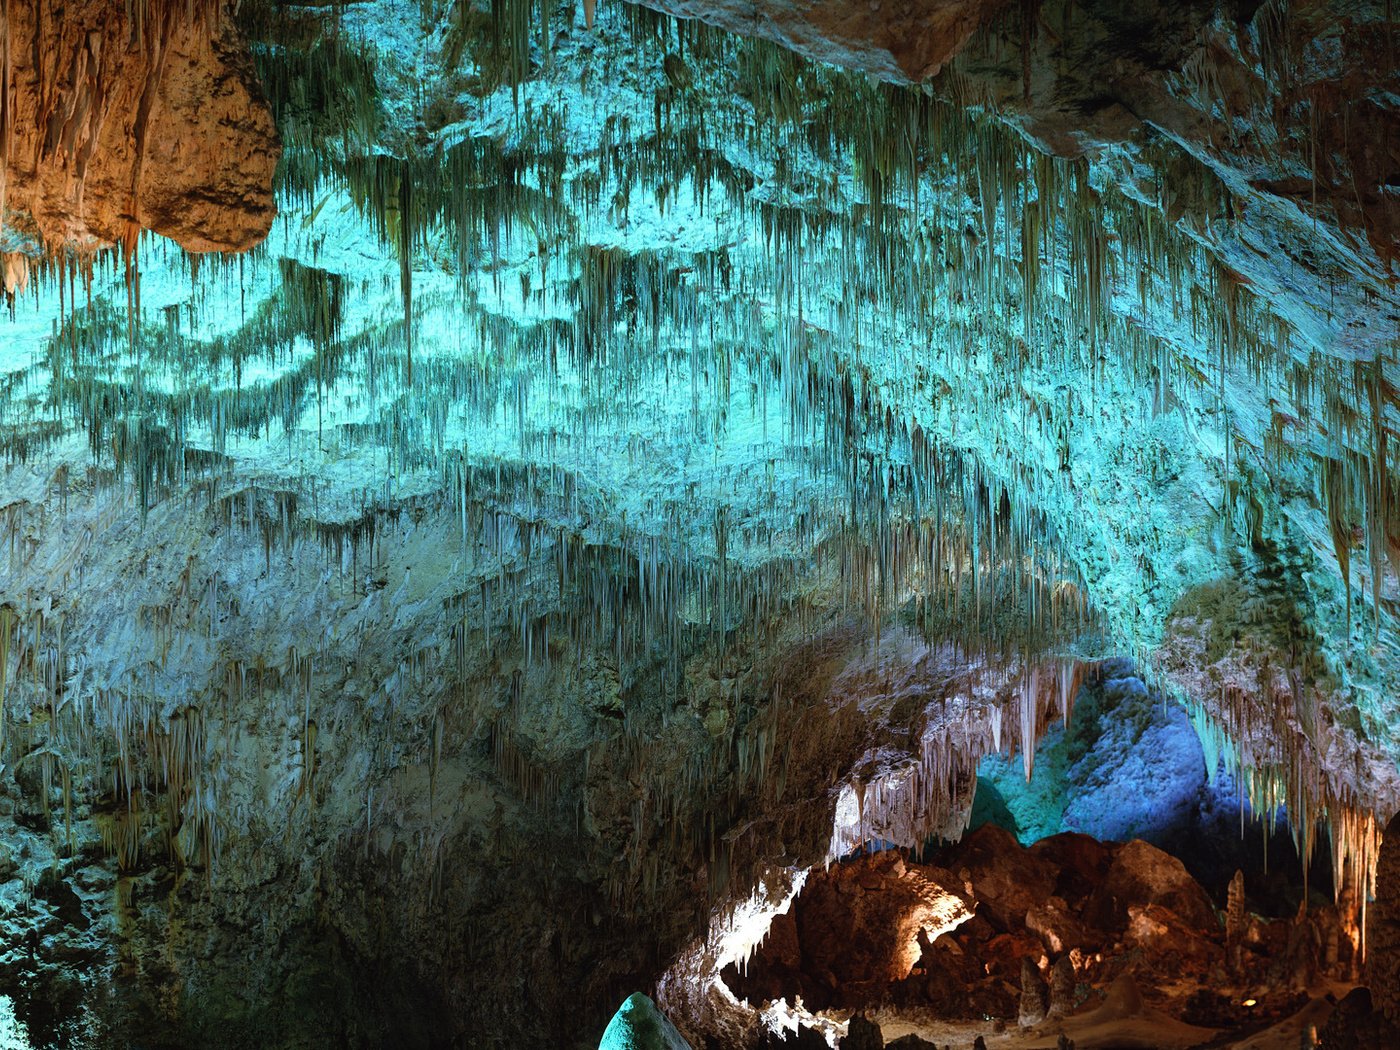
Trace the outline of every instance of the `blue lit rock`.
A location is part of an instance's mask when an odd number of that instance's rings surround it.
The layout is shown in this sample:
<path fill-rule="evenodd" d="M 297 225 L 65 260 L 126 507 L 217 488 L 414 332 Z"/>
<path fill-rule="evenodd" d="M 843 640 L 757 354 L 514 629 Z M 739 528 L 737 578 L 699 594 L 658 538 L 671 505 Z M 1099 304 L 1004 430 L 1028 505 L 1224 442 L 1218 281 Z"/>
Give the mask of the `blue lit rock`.
<path fill-rule="evenodd" d="M 598 1050 L 690 1050 L 690 1046 L 649 997 L 641 993 L 634 993 L 620 1006 L 604 1033 Z"/>
<path fill-rule="evenodd" d="M 1019 756 L 988 756 L 978 771 L 989 796 L 974 814 L 974 823 L 998 810 L 1025 845 L 1061 831 L 1081 832 L 1103 840 L 1126 841 L 1139 837 L 1159 843 L 1193 817 L 1205 794 L 1215 794 L 1207 782 L 1202 745 L 1184 709 L 1149 688 L 1128 661 L 1108 661 L 1098 670 L 1101 680 L 1079 692 L 1069 729 L 1058 726 L 1049 731 L 1037 751 L 1035 767 L 1027 783 Z"/>

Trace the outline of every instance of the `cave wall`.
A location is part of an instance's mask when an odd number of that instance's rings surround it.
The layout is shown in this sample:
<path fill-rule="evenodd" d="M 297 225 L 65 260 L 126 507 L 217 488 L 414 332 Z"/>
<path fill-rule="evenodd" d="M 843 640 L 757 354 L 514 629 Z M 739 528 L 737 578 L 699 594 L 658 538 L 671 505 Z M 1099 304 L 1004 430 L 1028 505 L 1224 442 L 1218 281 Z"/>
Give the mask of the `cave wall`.
<path fill-rule="evenodd" d="M 531 1045 L 593 1041 L 616 1001 L 704 943 L 704 919 L 852 842 L 957 830 L 977 758 L 1039 737 L 1066 708 L 1078 662 L 1124 651 L 1193 701 L 1203 732 L 1228 737 L 1251 796 L 1332 821 L 1339 864 L 1361 880 L 1376 846 L 1373 815 L 1397 804 L 1389 428 L 1393 421 L 1387 65 L 1381 4 L 1138 7 L 1039 4 L 990 15 L 955 54 L 870 59 L 851 28 L 843 60 L 893 79 L 943 69 L 915 90 L 800 59 L 786 49 L 614 3 L 593 12 L 507 3 L 494 24 L 481 8 L 376 1 L 327 10 L 245 5 L 239 25 L 284 141 L 271 234 L 244 258 L 199 260 L 181 249 L 246 248 L 270 222 L 268 122 L 224 36 L 170 22 L 168 84 L 119 47 L 169 120 L 208 95 L 228 120 L 155 141 L 228 163 L 233 208 L 202 213 L 145 161 L 133 211 L 119 141 L 83 182 L 90 210 L 42 210 L 74 189 L 72 167 L 12 169 L 12 211 L 28 192 L 40 241 L 123 240 L 133 220 L 174 237 L 131 244 L 142 297 L 134 320 L 123 267 L 69 260 L 16 297 L 0 349 L 0 704 L 4 710 L 5 914 L 11 943 L 64 945 L 3 960 L 0 991 L 28 1004 L 27 1024 L 76 1044 L 139 1024 L 172 1040 L 267 1044 Z M 389 1004 L 371 1011 L 355 989 L 383 987 Z M 227 67 L 175 61 L 209 48 Z"/>

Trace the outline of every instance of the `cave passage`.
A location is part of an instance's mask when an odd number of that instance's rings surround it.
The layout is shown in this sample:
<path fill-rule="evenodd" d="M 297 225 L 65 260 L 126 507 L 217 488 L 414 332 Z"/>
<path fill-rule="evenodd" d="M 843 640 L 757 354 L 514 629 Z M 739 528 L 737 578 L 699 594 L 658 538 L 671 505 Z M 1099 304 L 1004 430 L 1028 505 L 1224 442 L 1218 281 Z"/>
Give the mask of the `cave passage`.
<path fill-rule="evenodd" d="M 1352 992 L 1362 971 L 1359 904 L 1314 889 L 1307 906 L 1288 907 L 1304 891 L 1301 883 L 1262 868 L 1238 869 L 1233 884 L 1216 900 L 1176 857 L 1142 840 L 1108 842 L 1064 831 L 1023 847 L 1007 829 L 987 822 L 960 840 L 913 856 L 902 848 L 863 852 L 811 873 L 788 908 L 776 916 L 752 955 L 726 965 L 720 976 L 730 994 L 763 1018 L 755 1046 L 847 1045 L 864 1020 L 879 1026 L 886 1039 L 910 1050 L 926 1045 L 969 1047 L 980 1036 L 992 1047 L 1054 1046 L 1062 1034 L 1079 1047 L 1136 1046 L 1167 1048 L 1239 1045 L 1295 1047 L 1318 1034 L 1334 1003 Z M 1208 864 L 1239 841 L 1211 843 L 1202 835 Z"/>
<path fill-rule="evenodd" d="M 1400 861 L 1400 571 L 1400 6 L 1374 0 L 0 0 L 0 1050 L 758 1050 L 767 1046 L 1275 1050 L 1400 1048 Z"/>
<path fill-rule="evenodd" d="M 1045 734 L 1029 779 L 1017 754 L 989 754 L 981 760 L 969 831 L 951 842 L 937 837 L 912 850 L 874 841 L 809 872 L 754 945 L 724 965 L 716 981 L 737 1015 L 748 1014 L 753 1046 L 868 1046 L 877 1028 L 887 1044 L 913 1050 L 926 1046 L 1055 1047 L 1062 1037 L 1077 1047 L 1294 1047 L 1320 1045 L 1338 1001 L 1354 1010 L 1367 993 L 1357 988 L 1364 972 L 1361 901 L 1345 887 L 1335 894 L 1328 864 L 1303 861 L 1285 813 L 1254 814 L 1236 781 L 1218 766 L 1207 772 L 1205 751 L 1184 708 L 1164 701 L 1125 660 L 1092 667 L 1075 697 L 1073 720 Z M 1335 1022 L 1329 1046 L 1361 1037 Z"/>

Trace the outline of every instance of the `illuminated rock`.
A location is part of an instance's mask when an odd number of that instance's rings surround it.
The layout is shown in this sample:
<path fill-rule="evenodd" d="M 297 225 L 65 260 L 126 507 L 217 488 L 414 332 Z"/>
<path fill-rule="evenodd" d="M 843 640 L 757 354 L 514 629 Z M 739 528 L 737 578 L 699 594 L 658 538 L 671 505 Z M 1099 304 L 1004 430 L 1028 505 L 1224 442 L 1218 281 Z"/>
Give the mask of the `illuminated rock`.
<path fill-rule="evenodd" d="M 651 986 L 681 957 L 707 978 L 742 958 L 805 874 L 872 841 L 912 847 L 961 832 L 979 760 L 1015 752 L 1019 776 L 1036 776 L 1035 743 L 1071 715 L 1078 682 L 1108 654 L 1130 653 L 1170 704 L 1178 691 L 1205 752 L 1262 814 L 1283 802 L 1305 854 L 1325 824 L 1344 900 L 1366 901 L 1381 814 L 1397 808 L 1393 432 L 1394 67 L 1381 3 L 1226 5 L 1004 4 L 973 33 L 887 34 L 949 4 L 824 5 L 813 30 L 894 80 L 945 68 L 912 89 L 619 2 L 566 10 L 524 2 L 296 4 L 243 0 L 238 14 L 284 144 L 271 237 L 272 135 L 225 23 L 186 24 L 203 4 L 117 4 L 95 38 L 91 4 L 8 4 L 10 177 L 3 273 L 14 303 L 0 338 L 0 683 L 9 884 L 33 903 L 0 916 L 0 938 L 83 961 L 6 956 L 0 982 L 42 1021 L 181 1045 L 306 1045 L 350 1032 L 407 1047 L 476 1036 L 541 1048 L 597 1035 L 622 989 Z M 944 888 L 980 901 L 981 1013 L 1015 995 L 1020 957 L 1094 933 L 1172 944 L 1181 902 L 1103 900 L 1112 922 L 1068 924 L 1087 874 L 1036 853 L 987 872 L 974 855 Z M 1109 765 L 1083 811 L 1118 820 L 1187 737 L 1178 711 L 1173 738 L 1142 732 L 1160 763 Z M 667 984 L 666 1012 L 709 1036 L 751 1035 L 717 984 Z M 940 973 L 976 974 L 964 941 L 913 937 Z M 163 229 L 191 249 L 260 248 L 203 264 L 136 227 Z M 169 12 L 132 41 L 127 10 Z M 85 249 L 124 240 L 128 260 Z"/>
<path fill-rule="evenodd" d="M 900 0 L 883 4 L 853 3 L 837 0 L 637 0 L 642 3 L 679 16 L 698 19 L 738 33 L 771 39 L 808 57 L 857 69 L 894 82 L 917 82 L 934 75 L 960 50 L 974 32 L 1002 10 L 1007 0 Z"/>
<path fill-rule="evenodd" d="M 910 863 L 892 850 L 812 873 L 788 915 L 778 917 L 755 958 L 726 977 L 734 991 L 755 1001 L 800 995 L 810 1009 L 867 1003 L 874 992 L 906 979 L 928 943 L 967 920 L 972 913 L 962 893 L 952 888 L 952 875 L 936 868 Z"/>
<path fill-rule="evenodd" d="M 1393 1027 L 1400 1029 L 1400 815 L 1395 815 L 1387 825 L 1377 870 L 1375 896 L 1368 925 L 1368 942 L 1367 979 L 1375 1008 Z"/>
<path fill-rule="evenodd" d="M 1157 905 L 1171 910 L 1193 930 L 1210 930 L 1220 926 L 1209 898 L 1179 860 L 1140 840 L 1134 840 L 1118 851 L 1101 885 L 1097 887 L 1088 906 L 1089 912 L 1101 926 L 1121 926 L 1128 921 L 1130 907 L 1135 904 Z"/>
<path fill-rule="evenodd" d="M 1046 1019 L 1049 998 L 1048 990 L 1035 962 L 1029 958 L 1023 958 L 1021 968 L 1021 992 L 1018 1011 L 1018 1022 L 1021 1027 L 1032 1027 Z"/>
<path fill-rule="evenodd" d="M 0 27 L 0 49 L 5 57 L 4 143 L 0 163 L 0 205 L 18 214 L 19 229 L 49 251 L 71 250 L 85 256 L 118 242 L 133 247 L 139 231 L 163 234 L 191 252 L 244 252 L 264 240 L 274 218 L 273 179 L 280 142 L 245 46 L 233 24 L 232 6 L 222 0 L 141 0 L 116 7 L 99 1 L 53 5 L 44 0 L 8 4 L 8 24 Z M 7 277 L 9 291 L 19 279 Z"/>
<path fill-rule="evenodd" d="M 633 993 L 619 1008 L 604 1033 L 598 1050 L 690 1050 L 690 1045 L 659 1010 L 651 999 L 642 993 Z"/>

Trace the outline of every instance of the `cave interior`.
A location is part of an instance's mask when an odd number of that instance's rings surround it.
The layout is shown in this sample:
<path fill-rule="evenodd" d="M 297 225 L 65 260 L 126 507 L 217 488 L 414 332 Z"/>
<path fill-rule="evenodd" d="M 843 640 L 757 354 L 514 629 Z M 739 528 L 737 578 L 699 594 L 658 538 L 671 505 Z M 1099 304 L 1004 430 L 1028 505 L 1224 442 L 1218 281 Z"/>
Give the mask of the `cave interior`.
<path fill-rule="evenodd" d="M 1356 1050 L 1400 1045 L 1400 470 L 1400 13 L 1374 0 L 0 0 L 0 1048 L 534 1050 L 930 1050 Z"/>

